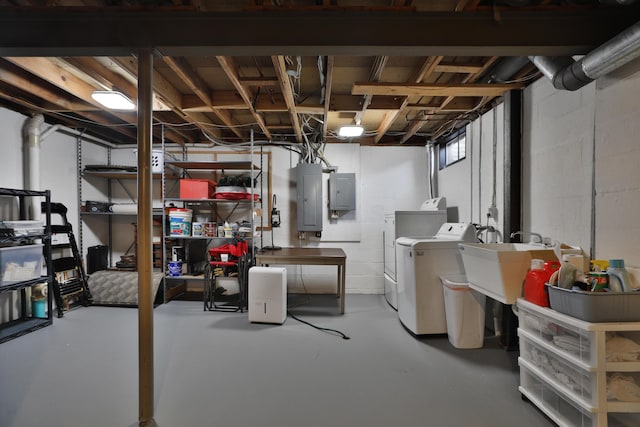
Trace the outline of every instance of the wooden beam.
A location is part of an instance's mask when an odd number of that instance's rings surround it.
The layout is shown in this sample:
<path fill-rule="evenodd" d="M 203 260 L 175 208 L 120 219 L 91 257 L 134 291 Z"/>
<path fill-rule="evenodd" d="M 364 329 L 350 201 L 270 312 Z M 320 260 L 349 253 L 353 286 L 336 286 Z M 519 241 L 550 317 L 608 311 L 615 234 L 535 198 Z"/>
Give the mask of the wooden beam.
<path fill-rule="evenodd" d="M 121 8 L 100 8 L 92 10 L 72 10 L 68 8 L 30 8 L 28 14 L 20 8 L 4 8 L 0 18 L 0 56 L 125 56 L 140 47 L 152 47 L 163 56 L 240 55 L 299 55 L 306 56 L 329 55 L 446 55 L 450 56 L 577 55 L 587 53 L 637 22 L 639 4 L 624 7 L 583 9 L 570 13 L 561 13 L 552 10 L 518 11 L 507 8 L 500 11 L 501 20 L 497 24 L 491 11 L 439 12 L 423 12 L 358 10 L 306 11 L 284 10 L 280 13 L 266 14 L 262 11 L 225 12 L 125 10 Z"/>
<path fill-rule="evenodd" d="M 371 68 L 368 81 L 375 82 L 379 81 L 380 77 L 389 57 L 387 56 L 376 56 Z M 354 118 L 355 124 L 360 125 L 362 118 L 373 98 L 373 94 L 365 94 L 362 101 L 362 106 L 361 110 L 357 112 Z"/>
<path fill-rule="evenodd" d="M 59 92 L 55 91 L 48 87 L 35 83 L 32 78 L 29 78 L 26 73 L 14 65 L 6 63 L 6 65 L 0 62 L 0 81 L 4 82 L 11 86 L 13 86 L 24 92 L 43 99 L 56 106 L 56 110 L 63 111 L 92 111 L 99 110 L 98 107 L 83 102 L 79 102 L 65 97 L 61 97 Z M 41 105 L 40 108 L 45 107 Z"/>
<path fill-rule="evenodd" d="M 480 98 L 474 97 L 457 97 L 447 104 L 446 108 L 442 107 L 441 103 L 433 102 L 425 104 L 407 104 L 404 110 L 424 110 L 428 112 L 433 111 L 462 112 L 466 112 L 475 108 L 478 104 Z"/>
<path fill-rule="evenodd" d="M 431 56 L 424 59 L 414 71 L 408 80 L 409 83 L 418 83 L 432 74 L 437 66 L 442 60 L 444 56 Z M 378 143 L 390 128 L 397 118 L 401 113 L 408 102 L 408 98 L 406 97 L 402 99 L 400 107 L 395 111 L 388 112 L 381 122 L 374 138 L 375 143 Z"/>
<path fill-rule="evenodd" d="M 219 129 L 205 125 L 210 122 L 209 118 L 202 114 L 190 112 L 186 112 L 182 110 L 182 94 L 156 70 L 154 70 L 153 80 L 154 90 L 156 94 L 160 97 L 165 104 L 169 106 L 174 113 L 183 120 L 188 123 L 192 123 L 203 132 L 212 137 L 217 138 L 221 138 L 221 133 Z M 124 58 L 113 58 L 123 69 L 128 72 L 137 79 L 137 61 L 132 57 Z"/>
<path fill-rule="evenodd" d="M 298 113 L 296 110 L 295 99 L 293 95 L 293 89 L 288 75 L 287 74 L 286 66 L 284 56 L 273 56 L 272 60 L 279 83 L 284 96 L 284 99 L 287 106 L 293 129 L 295 133 L 297 142 L 300 143 L 304 142 L 301 129 Z"/>
<path fill-rule="evenodd" d="M 335 60 L 333 56 L 328 56 L 327 58 L 326 65 L 324 95 L 323 115 L 324 119 L 322 125 L 322 133 L 323 141 L 326 141 L 328 134 L 328 117 L 329 113 L 330 105 L 332 101 L 332 89 L 334 74 L 334 64 Z"/>
<path fill-rule="evenodd" d="M 524 87 L 522 83 L 497 84 L 418 84 L 396 83 L 389 83 L 355 82 L 352 89 L 352 94 L 357 95 L 369 94 L 374 95 L 422 96 L 500 96 L 507 91 Z"/>
<path fill-rule="evenodd" d="M 483 64 L 483 68 L 475 74 L 468 75 L 461 80 L 460 84 L 470 84 L 476 81 L 490 67 L 497 61 L 498 57 L 495 56 L 490 58 Z M 416 121 L 411 124 L 405 134 L 401 139 L 400 143 L 406 143 L 410 139 L 417 133 L 418 133 L 423 126 L 425 122 L 423 121 Z M 440 106 L 441 108 L 445 108 L 448 104 L 454 100 L 454 96 L 448 95 L 442 102 Z M 443 127 L 441 127 L 436 133 L 443 131 Z M 486 97 L 482 99 L 492 98 L 490 97 Z"/>
<path fill-rule="evenodd" d="M 483 68 L 482 65 L 474 64 L 441 63 L 435 68 L 434 72 L 447 73 L 460 73 L 473 74 L 479 72 Z"/>
<path fill-rule="evenodd" d="M 242 138 L 243 135 L 237 125 L 232 119 L 230 114 L 225 111 L 221 111 L 217 110 L 212 107 L 212 99 L 210 95 L 211 91 L 209 87 L 195 71 L 190 65 L 185 58 L 179 57 L 169 57 L 165 56 L 163 59 L 182 81 L 195 93 L 197 97 L 201 99 L 209 109 L 209 111 L 214 113 L 222 123 L 230 129 L 237 137 Z"/>
<path fill-rule="evenodd" d="M 279 82 L 276 77 L 242 77 L 238 79 L 241 84 L 248 86 L 278 86 Z"/>
<path fill-rule="evenodd" d="M 350 112 L 356 113 L 362 111 L 363 106 L 363 98 L 359 96 L 339 94 L 340 95 L 333 95 L 329 107 L 329 111 Z M 391 96 L 377 96 L 372 98 L 367 110 L 396 110 L 402 108 L 403 97 Z"/>
<path fill-rule="evenodd" d="M 240 82 L 238 73 L 233 58 L 226 56 L 217 56 L 216 58 L 227 76 L 242 98 L 266 138 L 271 139 L 272 138 L 271 134 L 264 121 L 261 115 L 257 113 L 253 107 L 253 95 L 249 89 Z"/>

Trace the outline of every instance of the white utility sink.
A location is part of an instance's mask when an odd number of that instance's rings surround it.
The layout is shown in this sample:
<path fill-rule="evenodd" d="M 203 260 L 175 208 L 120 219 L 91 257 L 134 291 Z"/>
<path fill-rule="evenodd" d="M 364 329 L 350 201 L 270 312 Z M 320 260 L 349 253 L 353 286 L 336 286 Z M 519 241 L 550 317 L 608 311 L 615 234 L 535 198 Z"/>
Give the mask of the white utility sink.
<path fill-rule="evenodd" d="M 466 274 L 469 283 L 469 287 L 492 298 L 505 304 L 514 304 L 518 298 L 522 296 L 522 286 L 526 275 L 531 265 L 531 259 L 541 259 L 547 261 L 558 261 L 553 249 L 542 245 L 519 243 L 461 243 L 459 245 Z"/>

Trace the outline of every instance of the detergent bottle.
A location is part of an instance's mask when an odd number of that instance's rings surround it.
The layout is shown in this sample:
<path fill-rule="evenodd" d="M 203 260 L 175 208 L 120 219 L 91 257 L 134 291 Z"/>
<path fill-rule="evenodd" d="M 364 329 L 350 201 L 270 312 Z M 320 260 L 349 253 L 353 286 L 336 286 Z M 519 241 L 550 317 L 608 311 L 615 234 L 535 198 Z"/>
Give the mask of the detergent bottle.
<path fill-rule="evenodd" d="M 553 273 L 560 268 L 560 263 L 556 261 L 546 261 L 538 259 L 533 259 L 531 262 L 531 267 L 526 276 L 525 275 L 524 288 L 524 298 L 528 301 L 540 306 L 546 307 L 550 307 L 548 292 L 545 285 L 549 280 Z"/>
<path fill-rule="evenodd" d="M 609 268 L 607 269 L 607 273 L 609 277 L 609 287 L 610 291 L 615 292 L 626 292 L 632 290 L 631 281 L 625 266 L 624 260 L 620 259 L 610 259 L 609 262 Z"/>

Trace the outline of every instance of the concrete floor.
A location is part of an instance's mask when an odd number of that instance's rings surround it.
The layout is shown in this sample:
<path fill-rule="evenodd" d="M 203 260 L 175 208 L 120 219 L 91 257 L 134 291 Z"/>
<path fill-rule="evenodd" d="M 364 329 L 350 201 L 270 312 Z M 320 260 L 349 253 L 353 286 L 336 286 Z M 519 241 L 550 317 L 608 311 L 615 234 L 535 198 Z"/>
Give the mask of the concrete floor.
<path fill-rule="evenodd" d="M 283 325 L 250 324 L 245 313 L 204 312 L 200 301 L 173 301 L 154 310 L 155 352 L 155 423 L 163 427 L 202 426 L 234 427 L 263 426 L 293 427 L 346 426 L 388 427 L 507 426 L 530 427 L 555 425 L 530 403 L 520 399 L 517 352 L 504 350 L 495 337 L 486 337 L 483 349 L 463 350 L 452 347 L 445 335 L 418 338 L 408 333 L 381 295 L 347 295 L 345 315 L 340 315 L 335 296 L 292 296 L 289 301 L 298 306 L 291 311 L 298 317 L 322 327 L 338 330 L 351 337 L 346 341 L 335 333 L 320 331 L 289 317 Z M 53 325 L 0 345 L 0 427 L 61 427 L 124 427 L 138 425 L 137 310 L 131 308 L 81 307 L 66 313 L 62 319 L 54 318 Z"/>

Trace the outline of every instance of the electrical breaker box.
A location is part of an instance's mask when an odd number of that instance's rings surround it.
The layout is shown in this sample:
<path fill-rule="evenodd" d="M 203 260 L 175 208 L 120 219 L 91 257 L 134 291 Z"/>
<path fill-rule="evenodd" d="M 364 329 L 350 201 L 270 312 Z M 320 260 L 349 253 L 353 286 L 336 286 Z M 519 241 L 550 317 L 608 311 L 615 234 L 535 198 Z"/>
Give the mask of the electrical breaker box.
<path fill-rule="evenodd" d="M 322 168 L 320 164 L 310 164 L 302 163 L 296 166 L 297 211 L 297 227 L 298 231 L 311 231 L 318 232 L 322 231 L 322 223 L 323 219 L 322 212 Z"/>
<path fill-rule="evenodd" d="M 332 173 L 329 178 L 329 209 L 333 211 L 342 211 L 355 210 L 356 206 L 355 189 L 355 173 Z"/>

